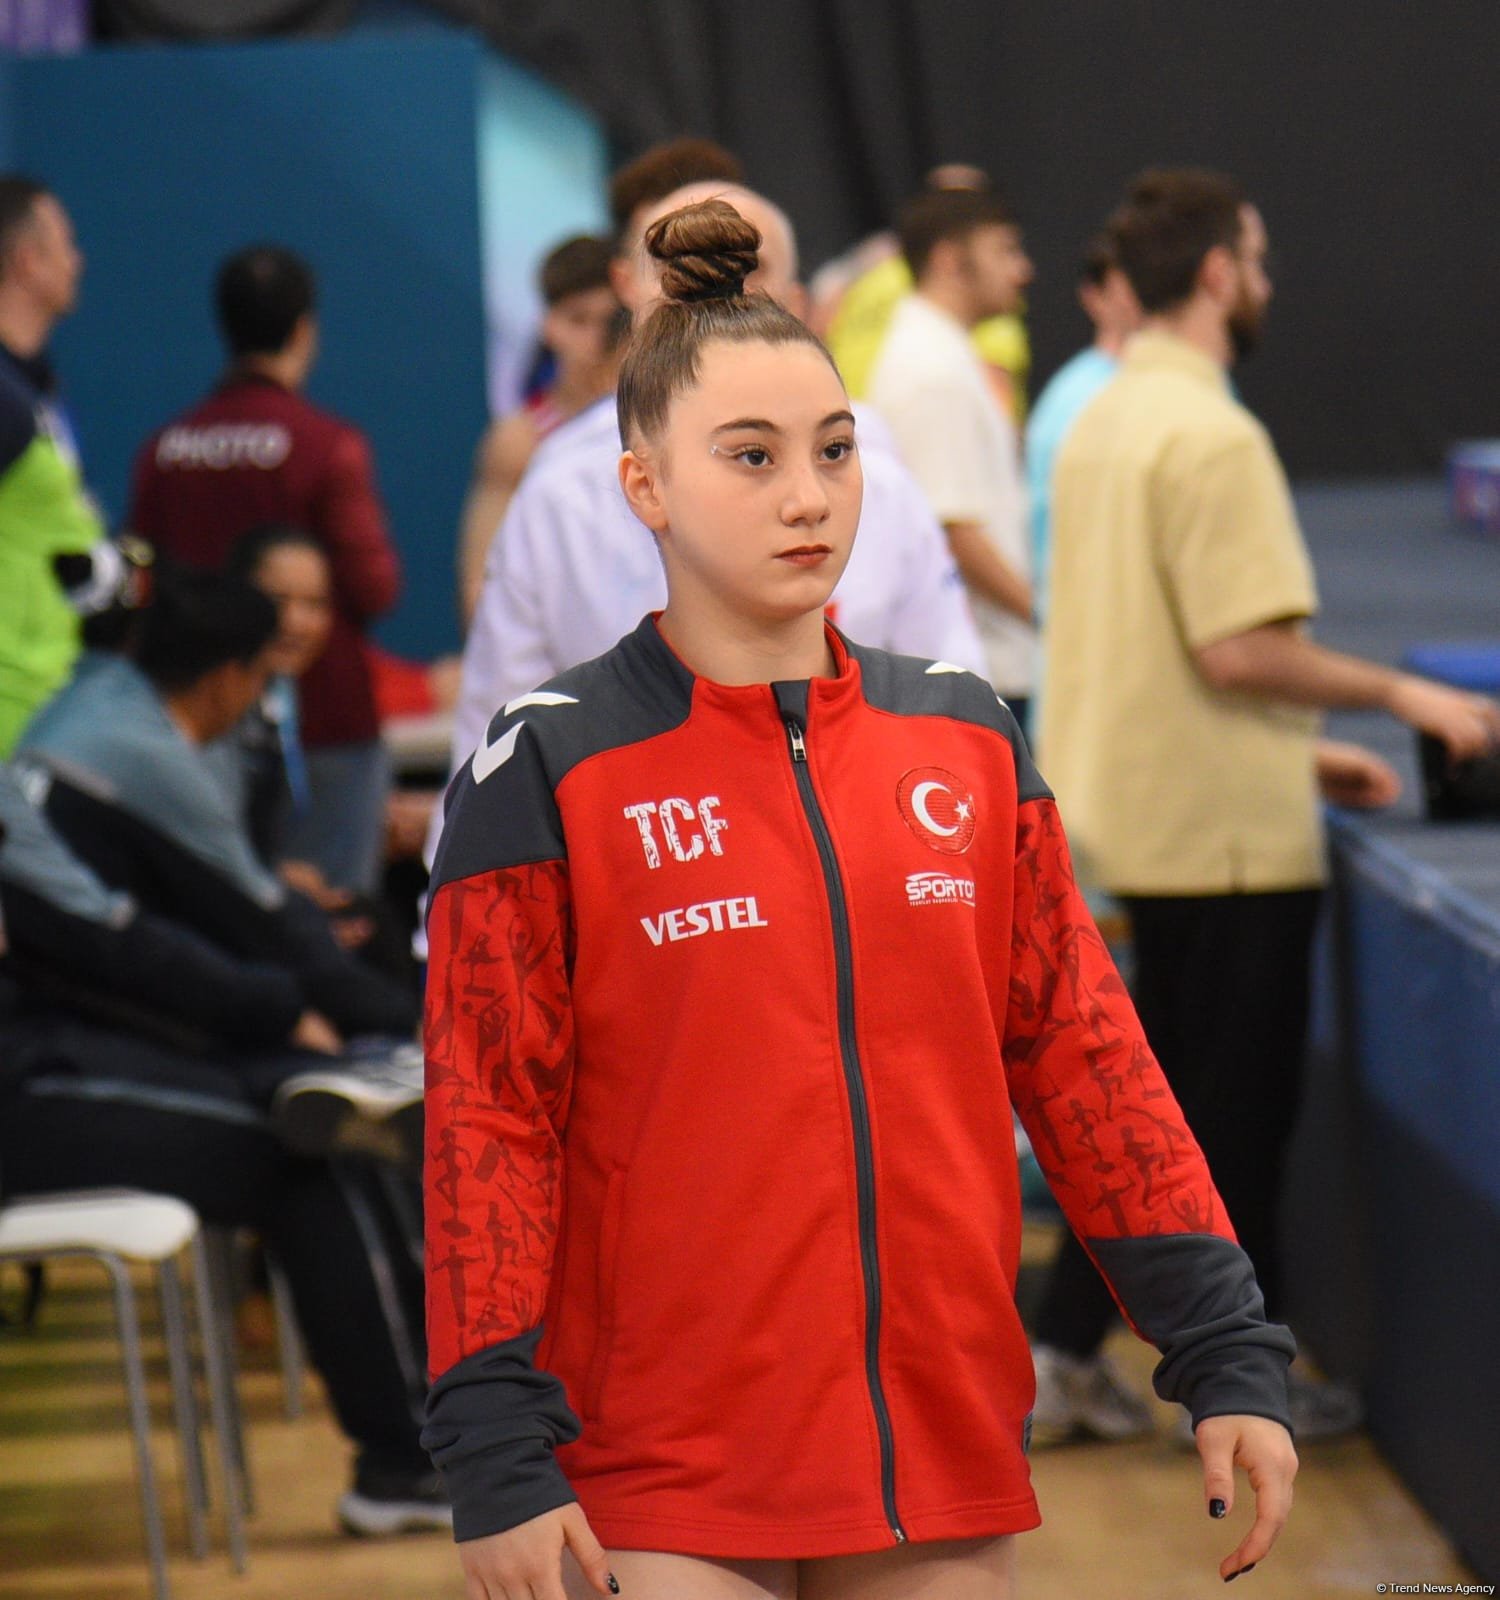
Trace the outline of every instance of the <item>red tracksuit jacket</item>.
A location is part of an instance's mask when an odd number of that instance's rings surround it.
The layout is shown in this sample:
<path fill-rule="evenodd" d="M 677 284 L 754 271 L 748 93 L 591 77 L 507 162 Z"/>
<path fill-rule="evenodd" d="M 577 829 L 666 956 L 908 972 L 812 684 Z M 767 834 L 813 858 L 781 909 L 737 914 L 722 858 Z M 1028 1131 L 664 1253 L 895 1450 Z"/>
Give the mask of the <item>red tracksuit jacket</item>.
<path fill-rule="evenodd" d="M 432 1390 L 424 1439 L 445 1474 L 460 1539 L 496 1532 L 577 1497 L 604 1545 L 726 1557 L 818 1557 L 928 1539 L 1006 1534 L 1039 1521 L 1025 1456 L 1034 1374 L 1014 1302 L 1021 1215 L 1010 1107 L 1016 1106 L 1059 1199 L 1135 1327 L 1164 1350 L 1157 1389 L 1202 1416 L 1245 1411 L 1284 1420 L 1289 1335 L 1266 1322 L 1251 1270 L 1073 881 L 1058 815 L 1006 707 L 972 674 L 852 645 L 833 632 L 836 678 L 735 688 L 692 677 L 648 619 L 612 651 L 506 706 L 451 791 L 429 915 L 427 1246 Z"/>

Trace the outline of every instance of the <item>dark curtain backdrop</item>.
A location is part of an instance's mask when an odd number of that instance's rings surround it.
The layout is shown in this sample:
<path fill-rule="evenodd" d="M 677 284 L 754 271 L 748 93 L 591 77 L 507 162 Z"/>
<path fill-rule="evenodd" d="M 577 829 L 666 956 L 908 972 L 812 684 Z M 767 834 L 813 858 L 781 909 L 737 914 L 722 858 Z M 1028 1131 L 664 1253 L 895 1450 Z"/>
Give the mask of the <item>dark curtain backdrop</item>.
<path fill-rule="evenodd" d="M 596 110 L 625 154 L 675 132 L 708 133 L 740 152 L 753 182 L 789 208 L 812 266 L 883 223 L 936 160 L 976 160 L 992 172 L 1019 208 L 1038 268 L 1031 315 L 1038 378 L 1045 378 L 1087 335 L 1071 289 L 1076 254 L 1134 170 L 1154 162 L 1216 164 L 1240 174 L 1262 205 L 1273 238 L 1277 295 L 1265 350 L 1240 375 L 1243 394 L 1268 422 L 1293 472 L 1391 474 L 1433 469 L 1454 437 L 1500 434 L 1500 273 L 1500 162 L 1496 158 L 1494 77 L 1500 60 L 1500 5 L 1493 0 L 1261 0 L 1251 7 L 1200 0 L 1047 0 L 1042 4 L 921 0 L 429 0 L 453 20 L 469 24 Z M 100 0 L 105 8 L 202 10 L 191 0 Z M 282 0 L 286 11 L 326 22 L 331 6 Z M 277 0 L 236 0 L 254 11 Z"/>

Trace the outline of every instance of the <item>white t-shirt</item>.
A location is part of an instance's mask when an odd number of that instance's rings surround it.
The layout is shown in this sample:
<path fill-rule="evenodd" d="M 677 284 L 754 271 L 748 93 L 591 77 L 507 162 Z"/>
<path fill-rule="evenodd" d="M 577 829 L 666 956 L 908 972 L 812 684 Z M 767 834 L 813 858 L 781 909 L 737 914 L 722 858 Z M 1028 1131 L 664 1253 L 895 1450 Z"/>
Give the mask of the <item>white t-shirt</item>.
<path fill-rule="evenodd" d="M 979 524 L 1008 563 L 1023 575 L 1030 575 L 1026 493 L 1021 472 L 1017 432 L 995 395 L 966 330 L 956 319 L 915 292 L 898 304 L 875 367 L 868 397 L 891 428 L 900 450 L 940 522 Z M 987 651 L 990 679 L 1002 695 L 1028 695 L 1035 684 L 1036 634 L 1031 625 L 973 595 L 974 613 Z"/>

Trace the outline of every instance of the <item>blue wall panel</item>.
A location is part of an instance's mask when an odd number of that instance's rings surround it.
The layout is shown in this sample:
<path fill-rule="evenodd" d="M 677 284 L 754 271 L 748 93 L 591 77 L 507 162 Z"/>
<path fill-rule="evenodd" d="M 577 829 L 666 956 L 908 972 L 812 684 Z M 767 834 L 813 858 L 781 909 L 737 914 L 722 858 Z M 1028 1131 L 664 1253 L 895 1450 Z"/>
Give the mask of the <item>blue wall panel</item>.
<path fill-rule="evenodd" d="M 535 285 L 536 265 L 553 246 L 572 234 L 609 231 L 605 198 L 609 155 L 603 131 L 594 119 L 523 66 L 490 52 L 483 62 L 480 79 L 479 154 L 482 241 L 490 338 L 490 397 L 495 412 L 514 408 L 532 354 L 541 307 Z"/>
<path fill-rule="evenodd" d="M 7 171 L 12 168 L 14 161 L 13 114 L 14 84 L 14 61 L 8 56 L 0 52 L 0 171 Z"/>
<path fill-rule="evenodd" d="M 408 573 L 406 598 L 381 635 L 396 648 L 427 654 L 454 644 L 453 539 L 474 445 L 485 421 L 485 342 L 477 170 L 477 117 L 480 46 L 467 36 L 424 32 L 323 43 L 101 50 L 77 58 L 10 63 L 12 157 L 56 188 L 74 216 L 89 262 L 82 304 L 60 331 L 55 345 L 93 483 L 114 519 L 126 510 L 130 459 L 147 432 L 202 393 L 223 365 L 209 304 L 214 265 L 230 250 L 257 239 L 277 238 L 309 256 L 322 280 L 323 355 L 311 387 L 312 397 L 367 429 Z"/>

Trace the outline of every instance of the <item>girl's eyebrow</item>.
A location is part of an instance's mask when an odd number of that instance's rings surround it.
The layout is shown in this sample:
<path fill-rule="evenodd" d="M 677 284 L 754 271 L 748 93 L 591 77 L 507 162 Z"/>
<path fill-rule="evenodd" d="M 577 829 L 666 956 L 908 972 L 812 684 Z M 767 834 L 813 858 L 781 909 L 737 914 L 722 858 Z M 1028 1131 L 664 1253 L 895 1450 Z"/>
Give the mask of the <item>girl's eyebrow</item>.
<path fill-rule="evenodd" d="M 751 430 L 768 432 L 780 435 L 783 431 L 779 426 L 764 418 L 744 417 L 721 425 L 712 430 L 714 434 L 743 430 Z"/>
<path fill-rule="evenodd" d="M 721 425 L 712 430 L 713 435 L 742 430 L 752 430 L 781 435 L 785 431 L 779 426 L 765 418 L 744 417 Z M 845 409 L 836 411 L 823 418 L 817 426 L 819 431 L 837 423 L 855 424 L 853 413 Z"/>

